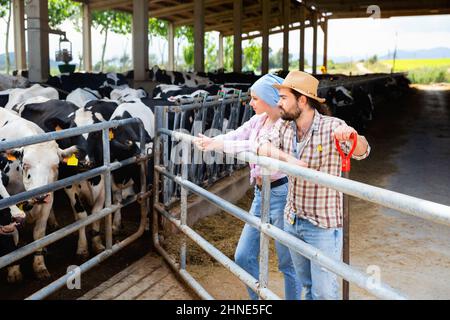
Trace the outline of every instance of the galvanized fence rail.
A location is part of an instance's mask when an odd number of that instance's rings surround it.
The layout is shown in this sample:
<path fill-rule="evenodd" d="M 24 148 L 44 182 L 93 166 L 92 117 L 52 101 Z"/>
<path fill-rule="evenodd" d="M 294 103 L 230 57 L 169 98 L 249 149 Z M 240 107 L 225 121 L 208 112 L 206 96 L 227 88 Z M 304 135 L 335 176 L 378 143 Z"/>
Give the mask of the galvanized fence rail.
<path fill-rule="evenodd" d="M 105 219 L 105 236 L 106 250 L 90 259 L 78 267 L 82 274 L 119 251 L 137 239 L 144 233 L 148 220 L 148 203 L 151 193 L 147 189 L 148 160 L 154 155 L 146 154 L 145 145 L 145 131 L 142 121 L 136 117 L 131 119 L 109 121 L 91 125 L 53 132 L 38 135 L 0 143 L 0 151 L 48 141 L 71 137 L 96 131 L 102 131 L 102 139 L 104 162 L 102 166 L 87 171 L 55 182 L 48 185 L 14 195 L 10 197 L 0 200 L 0 210 L 36 196 L 57 190 L 99 175 L 103 175 L 106 190 L 105 205 L 103 209 L 41 238 L 10 253 L 0 257 L 0 269 L 17 261 L 101 219 Z M 132 124 L 138 124 L 140 129 L 140 154 L 124 160 L 110 163 L 109 129 Z M 140 177 L 141 189 L 139 193 L 120 205 L 111 203 L 111 172 L 118 169 L 136 163 L 140 163 Z M 123 240 L 113 245 L 111 215 L 114 211 L 137 201 L 140 205 L 140 223 L 137 231 Z M 33 294 L 27 298 L 32 300 L 43 299 L 65 286 L 68 280 L 74 276 L 74 270 L 61 277 Z"/>
<path fill-rule="evenodd" d="M 159 240 L 159 221 L 160 215 L 172 223 L 188 237 L 213 257 L 259 295 L 262 299 L 280 299 L 268 287 L 268 241 L 269 237 L 281 243 L 346 280 L 364 289 L 378 298 L 387 299 L 406 299 L 405 295 L 381 282 L 374 282 L 369 275 L 351 266 L 328 257 L 321 251 L 299 239 L 268 223 L 269 193 L 270 184 L 269 175 L 264 176 L 263 183 L 261 220 L 245 211 L 215 195 L 188 179 L 186 175 L 188 156 L 182 157 L 183 167 L 181 176 L 176 176 L 160 163 L 163 145 L 160 140 L 165 136 L 169 136 L 174 140 L 180 141 L 189 146 L 183 148 L 183 152 L 191 150 L 194 136 L 159 127 L 167 114 L 162 107 L 156 111 L 155 124 L 156 131 L 155 142 L 155 166 L 153 190 L 154 202 L 152 233 L 155 247 L 171 266 L 199 296 L 205 299 L 213 299 L 197 280 L 192 277 L 186 269 L 186 247 L 185 240 L 182 241 L 180 263 L 174 261 L 162 246 Z M 160 191 L 160 176 L 164 176 L 180 185 L 182 189 L 188 190 L 205 199 L 239 219 L 258 229 L 261 233 L 260 270 L 259 280 L 253 277 L 208 242 L 186 224 L 187 206 L 187 191 L 183 192 L 181 196 L 181 215 L 179 219 L 170 213 L 170 209 L 161 202 Z M 440 204 L 335 176 L 330 175 L 311 169 L 299 167 L 270 158 L 257 156 L 247 152 L 243 152 L 234 156 L 242 161 L 258 164 L 266 170 L 275 170 L 310 181 L 368 201 L 412 215 L 450 226 L 450 207 Z"/>

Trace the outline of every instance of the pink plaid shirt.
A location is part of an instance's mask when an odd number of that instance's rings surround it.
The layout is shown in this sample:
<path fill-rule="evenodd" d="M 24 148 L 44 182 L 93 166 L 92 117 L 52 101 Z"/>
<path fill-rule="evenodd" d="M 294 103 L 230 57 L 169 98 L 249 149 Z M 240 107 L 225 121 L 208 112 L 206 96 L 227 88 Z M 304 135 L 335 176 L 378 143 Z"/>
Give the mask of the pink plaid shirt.
<path fill-rule="evenodd" d="M 237 129 L 221 135 L 214 137 L 214 139 L 222 140 L 224 143 L 224 152 L 229 153 L 236 153 L 246 151 L 256 152 L 257 141 L 260 136 L 269 134 L 272 130 L 276 123 L 282 120 L 280 119 L 271 126 L 267 128 L 263 128 L 263 125 L 267 117 L 266 113 L 261 115 L 255 115 Z M 254 164 L 249 164 L 251 170 L 250 175 L 250 184 L 254 183 L 257 177 L 261 177 L 261 167 Z M 271 177 L 272 181 L 285 177 L 286 175 L 280 172 L 272 172 Z"/>
<path fill-rule="evenodd" d="M 336 148 L 333 136 L 334 129 L 340 125 L 345 124 L 343 120 L 333 117 L 325 116 L 316 111 L 311 128 L 305 137 L 306 142 L 299 158 L 294 147 L 294 139 L 296 139 L 296 127 L 294 122 L 290 121 L 280 121 L 276 123 L 271 132 L 259 138 L 257 147 L 267 143 L 271 143 L 276 147 L 285 152 L 307 163 L 309 168 L 336 176 L 341 176 L 341 158 Z M 285 209 L 286 220 L 289 214 L 294 213 L 299 217 L 309 220 L 313 224 L 323 228 L 333 228 L 342 227 L 342 208 L 343 196 L 341 192 L 310 182 L 305 181 L 298 177 L 288 176 L 289 180 L 289 188 L 287 202 Z M 351 146 L 351 142 L 341 143 L 342 150 L 347 154 Z M 370 152 L 370 145 L 365 154 L 359 156 L 353 155 L 352 158 L 358 160 L 366 158 Z"/>

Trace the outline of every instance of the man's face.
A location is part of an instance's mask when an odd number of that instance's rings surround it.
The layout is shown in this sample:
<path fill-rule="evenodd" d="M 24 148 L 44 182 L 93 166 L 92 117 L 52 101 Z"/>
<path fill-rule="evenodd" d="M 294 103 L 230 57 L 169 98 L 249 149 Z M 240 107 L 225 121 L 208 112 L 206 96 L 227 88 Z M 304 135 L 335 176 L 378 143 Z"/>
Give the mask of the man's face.
<path fill-rule="evenodd" d="M 301 97 L 297 100 L 295 96 L 290 89 L 282 88 L 279 91 L 280 99 L 278 102 L 278 107 L 280 110 L 281 117 L 283 120 L 294 121 L 300 117 L 302 110 L 301 106 L 302 100 L 306 100 L 304 96 Z"/>

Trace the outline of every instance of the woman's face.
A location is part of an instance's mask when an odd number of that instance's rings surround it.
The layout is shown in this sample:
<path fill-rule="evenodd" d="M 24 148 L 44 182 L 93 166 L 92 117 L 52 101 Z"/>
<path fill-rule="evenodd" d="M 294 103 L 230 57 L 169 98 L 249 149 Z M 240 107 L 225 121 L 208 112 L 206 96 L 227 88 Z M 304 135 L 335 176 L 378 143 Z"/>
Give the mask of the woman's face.
<path fill-rule="evenodd" d="M 250 105 L 254 110 L 257 115 L 267 112 L 272 108 L 265 102 L 265 101 L 261 99 L 252 92 L 251 93 L 251 98 Z"/>

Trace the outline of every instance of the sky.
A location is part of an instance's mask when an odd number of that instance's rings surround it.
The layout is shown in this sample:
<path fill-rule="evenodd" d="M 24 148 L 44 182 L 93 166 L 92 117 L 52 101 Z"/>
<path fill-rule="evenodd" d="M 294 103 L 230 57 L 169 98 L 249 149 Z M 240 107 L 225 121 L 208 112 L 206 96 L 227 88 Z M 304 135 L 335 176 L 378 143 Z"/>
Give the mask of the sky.
<path fill-rule="evenodd" d="M 436 15 L 432 16 L 399 17 L 384 19 L 361 18 L 353 19 L 329 19 L 328 52 L 329 58 L 346 56 L 350 58 L 355 57 L 367 57 L 376 55 L 385 55 L 393 52 L 396 40 L 398 49 L 411 51 L 439 47 L 450 47 L 450 15 Z M 106 54 L 107 59 L 121 56 L 126 51 L 131 57 L 131 35 L 123 36 L 110 33 Z M 76 32 L 70 23 L 66 22 L 62 25 L 61 29 L 67 32 L 67 36 L 73 45 L 74 58 L 82 51 L 82 39 L 81 34 Z M 92 32 L 93 52 L 93 63 L 100 61 L 102 37 L 94 28 Z M 296 57 L 299 51 L 299 31 L 290 31 L 290 38 L 289 51 Z M 311 62 L 312 50 L 312 29 L 307 27 L 305 40 L 306 46 L 306 59 Z M 282 33 L 270 36 L 269 45 L 275 52 L 283 46 Z M 149 50 L 159 56 L 162 49 L 167 55 L 167 44 L 160 41 L 155 41 Z M 0 18 L 0 53 L 4 53 L 4 48 L 6 24 Z M 50 35 L 50 55 L 54 60 L 54 55 L 58 45 L 58 35 Z M 323 53 L 323 33 L 319 27 L 318 38 L 318 52 Z M 10 51 L 13 51 L 13 37 L 10 37 Z M 214 37 L 218 42 L 218 33 L 214 33 Z"/>

